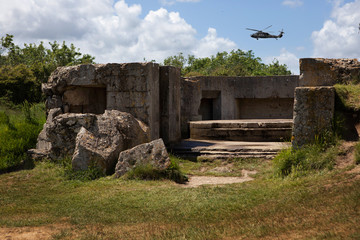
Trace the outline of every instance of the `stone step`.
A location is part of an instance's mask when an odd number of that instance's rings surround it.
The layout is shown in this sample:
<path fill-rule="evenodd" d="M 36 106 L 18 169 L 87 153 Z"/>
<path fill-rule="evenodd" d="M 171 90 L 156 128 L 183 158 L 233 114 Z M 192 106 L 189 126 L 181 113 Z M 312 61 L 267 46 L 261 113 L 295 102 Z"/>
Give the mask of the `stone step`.
<path fill-rule="evenodd" d="M 217 120 L 195 121 L 191 121 L 190 123 L 190 127 L 203 129 L 206 128 L 292 128 L 293 124 L 293 120 L 291 119 L 236 119 L 232 120 Z"/>
<path fill-rule="evenodd" d="M 211 140 L 219 140 L 242 141 L 283 141 L 291 139 L 292 126 L 293 124 L 292 119 L 251 119 L 249 120 L 220 120 L 198 121 L 190 122 L 190 139 Z"/>
<path fill-rule="evenodd" d="M 182 158 L 189 159 L 199 160 L 200 159 L 220 159 L 243 158 L 265 158 L 270 159 L 274 157 L 281 150 L 290 146 L 290 143 L 286 142 L 262 142 L 226 141 L 204 140 L 199 140 L 187 139 L 176 145 L 171 148 L 170 151 L 173 154 Z"/>

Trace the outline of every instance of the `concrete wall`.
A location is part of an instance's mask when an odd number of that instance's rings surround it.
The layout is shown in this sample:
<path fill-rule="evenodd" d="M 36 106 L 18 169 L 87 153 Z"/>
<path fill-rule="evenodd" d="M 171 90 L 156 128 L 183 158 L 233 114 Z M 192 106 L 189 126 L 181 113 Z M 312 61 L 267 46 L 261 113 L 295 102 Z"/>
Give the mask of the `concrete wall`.
<path fill-rule="evenodd" d="M 337 83 L 348 83 L 360 80 L 360 62 L 356 59 L 336 59 L 314 58 L 303 58 L 299 60 L 300 70 L 300 86 L 331 86 Z"/>
<path fill-rule="evenodd" d="M 107 103 L 106 109 L 123 111 L 131 114 L 135 117 L 147 124 L 150 128 L 151 134 L 151 139 L 156 139 L 160 137 L 160 121 L 159 98 L 159 65 L 152 63 L 143 64 L 141 63 L 129 63 L 127 64 L 121 64 L 118 75 L 114 75 L 109 80 L 106 87 Z"/>
<path fill-rule="evenodd" d="M 180 69 L 175 67 L 167 66 L 161 66 L 160 69 L 160 119 L 160 135 L 166 145 L 171 144 L 177 142 L 181 140 L 180 114 L 180 98 L 181 100 L 180 91 Z"/>
<path fill-rule="evenodd" d="M 268 118 L 292 118 L 293 109 L 294 90 L 299 84 L 299 75 L 292 75 L 290 76 L 232 77 L 209 77 L 207 76 L 187 78 L 183 78 L 181 82 L 181 125 L 182 137 L 188 137 L 188 121 L 209 120 L 209 114 L 212 114 L 212 119 L 233 119 L 256 118 L 264 119 Z"/>
<path fill-rule="evenodd" d="M 48 110 L 58 107 L 62 109 L 64 113 L 103 113 L 106 109 L 123 111 L 129 113 L 149 126 L 151 134 L 151 139 L 156 139 L 160 137 L 160 130 L 159 65 L 154 63 L 127 63 L 123 64 L 105 64 L 83 65 L 68 67 L 62 67 L 55 70 L 49 79 L 48 83 L 43 84 L 42 88 L 47 97 L 46 105 Z"/>

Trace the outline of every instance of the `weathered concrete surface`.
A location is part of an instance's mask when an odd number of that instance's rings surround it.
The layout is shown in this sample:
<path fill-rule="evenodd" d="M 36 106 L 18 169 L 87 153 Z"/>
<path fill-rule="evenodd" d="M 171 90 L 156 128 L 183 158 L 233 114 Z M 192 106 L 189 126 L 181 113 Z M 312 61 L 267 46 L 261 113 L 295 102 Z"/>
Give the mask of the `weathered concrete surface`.
<path fill-rule="evenodd" d="M 276 119 L 277 118 L 292 118 L 292 110 L 294 94 L 294 89 L 298 86 L 299 80 L 299 76 L 295 75 L 289 76 L 253 77 L 195 77 L 182 79 L 181 86 L 181 116 L 182 138 L 189 137 L 189 130 L 188 123 L 189 121 L 252 118 Z M 253 105 L 251 109 L 243 105 L 256 101 L 262 101 L 262 103 Z"/>
<path fill-rule="evenodd" d="M 315 138 L 323 136 L 332 133 L 332 124 L 334 112 L 335 91 L 333 87 L 298 87 L 295 91 L 294 116 L 294 125 L 292 135 L 292 143 L 293 147 L 298 147 L 315 141 Z"/>
<path fill-rule="evenodd" d="M 159 98 L 159 65 L 152 63 L 140 64 L 142 63 L 132 63 L 130 64 L 121 64 L 119 69 L 118 76 L 110 75 L 111 79 L 107 85 L 107 105 L 106 109 L 110 109 L 122 111 L 129 113 L 149 126 L 150 130 L 151 139 L 158 139 L 160 136 L 160 121 Z"/>
<path fill-rule="evenodd" d="M 55 70 L 50 77 L 48 83 L 42 85 L 42 89 L 47 97 L 46 103 L 47 111 L 53 108 L 61 108 L 64 113 L 89 113 L 100 114 L 105 112 L 105 110 L 117 110 L 130 113 L 150 127 L 151 134 L 151 138 L 155 139 L 159 138 L 160 119 L 159 102 L 159 65 L 154 63 L 126 63 L 124 64 L 104 64 L 82 65 L 67 67 L 60 67 Z"/>
<path fill-rule="evenodd" d="M 280 151 L 291 146 L 291 142 L 257 142 L 235 141 L 201 140 L 187 139 L 183 140 L 171 149 L 172 153 L 177 156 L 189 158 L 194 158 L 199 160 L 214 159 L 222 159 L 245 158 L 272 158 Z"/>
<path fill-rule="evenodd" d="M 258 141 L 262 142 L 267 141 L 281 141 L 290 140 L 293 122 L 292 119 L 251 119 L 249 120 L 218 120 L 200 121 L 190 122 L 190 139 L 217 140 L 248 141 Z"/>
<path fill-rule="evenodd" d="M 167 66 L 161 66 L 160 69 L 160 135 L 163 140 L 165 144 L 171 144 L 177 142 L 181 140 L 180 111 L 180 102 L 181 98 L 180 91 L 180 68 L 178 68 Z"/>
<path fill-rule="evenodd" d="M 154 169 L 160 170 L 164 170 L 168 168 L 170 164 L 170 160 L 166 148 L 162 139 L 158 139 L 148 143 L 142 144 L 135 147 L 126 151 L 122 151 L 119 155 L 115 170 L 115 177 L 120 177 L 129 171 L 137 166 L 142 166 L 150 164 Z"/>
<path fill-rule="evenodd" d="M 102 115 L 98 115 L 94 126 L 91 126 L 91 132 L 82 127 L 76 137 L 75 149 L 72 159 L 72 166 L 74 170 L 85 170 L 93 164 L 99 167 L 104 173 L 109 174 L 113 173 L 120 152 L 130 148 L 149 141 L 148 128 L 144 126 L 131 115 L 127 113 L 120 112 L 115 110 L 111 111 L 107 111 Z"/>
<path fill-rule="evenodd" d="M 120 151 L 127 149 L 146 142 L 150 141 L 150 136 L 148 127 L 139 120 L 135 119 L 131 114 L 122 112 L 115 110 L 108 110 L 103 114 L 99 115 L 91 114 L 78 114 L 74 113 L 62 114 L 55 116 L 51 116 L 52 120 L 49 119 L 39 137 L 38 142 L 44 144 L 38 144 L 37 152 L 42 152 L 48 157 L 52 159 L 58 159 L 73 155 L 77 144 L 80 147 L 86 147 L 87 149 L 101 154 L 109 165 L 116 160 Z M 76 137 L 82 128 L 88 130 L 79 138 L 81 143 L 76 144 Z M 80 164 L 78 169 L 83 169 L 84 164 Z M 109 169 L 106 166 L 106 171 Z"/>
<path fill-rule="evenodd" d="M 356 59 L 335 59 L 313 58 L 303 58 L 299 60 L 300 68 L 300 75 L 299 86 L 331 86 L 337 83 L 348 83 L 360 80 L 360 62 Z"/>
<path fill-rule="evenodd" d="M 285 119 L 293 119 L 293 108 L 294 98 L 237 98 L 236 101 L 236 118 L 241 119 L 278 119 L 276 118 Z"/>

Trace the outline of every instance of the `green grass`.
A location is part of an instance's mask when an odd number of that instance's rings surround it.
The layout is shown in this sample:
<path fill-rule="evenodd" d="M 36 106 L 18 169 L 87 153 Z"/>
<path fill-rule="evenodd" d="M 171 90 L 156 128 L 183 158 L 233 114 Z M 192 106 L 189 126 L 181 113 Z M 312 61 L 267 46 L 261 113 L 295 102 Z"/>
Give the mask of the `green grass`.
<path fill-rule="evenodd" d="M 315 171 L 328 170 L 332 170 L 335 163 L 335 159 L 339 152 L 339 145 L 333 145 L 325 149 L 319 144 L 311 144 L 298 149 L 290 148 L 282 151 L 274 158 L 273 163 L 273 167 L 275 176 L 284 177 L 289 176 L 296 177 L 301 175 L 305 175 Z"/>
<path fill-rule="evenodd" d="M 125 174 L 124 179 L 146 180 L 157 180 L 166 179 L 174 181 L 174 182 L 182 184 L 182 183 L 186 183 L 188 180 L 187 176 L 180 170 L 179 161 L 180 160 L 175 157 L 171 156 L 170 159 L 170 165 L 167 169 L 163 170 L 158 169 L 154 168 L 151 164 L 137 166 Z"/>
<path fill-rule="evenodd" d="M 167 177 L 147 167 L 135 169 L 132 177 L 116 179 L 112 176 L 100 177 L 96 171 L 76 172 L 71 171 L 68 158 L 58 163 L 47 161 L 37 162 L 34 169 L 0 174 L 0 239 L 6 237 L 1 234 L 1 228 L 8 232 L 15 232 L 21 228 L 31 232 L 33 228 L 50 229 L 47 233 L 50 239 L 277 239 L 360 239 L 360 178 L 356 172 L 348 173 L 343 170 L 333 169 L 335 159 L 339 152 L 337 144 L 326 149 L 321 143 L 298 150 L 285 150 L 273 161 L 262 159 L 235 159 L 227 161 L 220 160 L 197 162 L 171 157 L 173 164 Z M 45 120 L 41 105 L 25 106 L 22 111 L 0 107 L 0 134 L 10 134 L 0 136 L 0 156 L 8 151 L 19 154 L 11 159 L 23 161 L 22 155 L 29 145 L 24 144 L 27 135 L 37 136 L 34 126 L 41 126 Z M 254 181 L 220 186 L 205 185 L 197 188 L 188 188 L 167 179 L 172 173 L 176 179 L 179 174 L 213 176 L 242 176 L 242 169 L 258 171 Z M 360 144 L 356 144 L 355 159 L 360 158 Z M 0 158 L 0 165 L 4 162 L 4 158 Z M 144 177 L 153 181 L 143 181 Z"/>
<path fill-rule="evenodd" d="M 222 176 L 241 177 L 242 175 L 241 169 L 245 169 L 251 171 L 255 171 L 263 173 L 269 170 L 269 167 L 272 163 L 263 159 L 253 158 L 248 158 L 244 159 L 240 158 L 231 159 L 226 161 L 222 160 L 217 160 L 217 159 L 210 161 L 197 161 L 195 162 L 177 158 L 177 160 L 183 172 L 190 175 L 205 176 Z M 260 174 L 254 174 L 255 177 Z M 177 157 L 172 156 L 173 159 Z"/>
<path fill-rule="evenodd" d="M 23 164 L 28 160 L 28 156 L 26 155 L 26 151 L 31 148 L 35 147 L 38 134 L 41 130 L 45 121 L 45 117 L 44 104 L 31 105 L 25 102 L 21 107 L 21 109 L 9 109 L 3 106 L 0 109 L 0 172 L 11 170 Z"/>
<path fill-rule="evenodd" d="M 340 108 L 344 108 L 350 110 L 356 111 L 360 110 L 360 97 L 359 99 L 360 93 L 360 84 L 346 84 L 348 85 L 342 84 L 337 84 L 335 85 L 334 85 L 336 92 L 337 95 L 340 101 L 340 102 L 336 103 L 342 107 Z"/>
<path fill-rule="evenodd" d="M 40 227 L 53 226 L 52 239 L 261 239 L 272 238 L 289 239 L 293 238 L 308 239 L 355 239 L 360 236 L 358 224 L 360 220 L 360 180 L 355 175 L 333 170 L 329 171 L 316 172 L 295 178 L 273 178 L 269 160 L 259 160 L 254 163 L 238 161 L 240 165 L 253 167 L 259 171 L 260 176 L 251 182 L 221 186 L 204 186 L 196 188 L 187 188 L 168 180 L 149 181 L 117 179 L 110 176 L 91 181 L 68 180 L 64 174 L 64 168 L 57 164 L 49 162 L 39 162 L 33 170 L 24 170 L 0 175 L 0 226 L 4 228 Z M 207 163 L 196 163 L 181 159 L 180 166 L 187 166 L 183 171 L 188 174 L 200 168 L 205 167 Z"/>
<path fill-rule="evenodd" d="M 358 142 L 355 146 L 355 162 L 356 164 L 360 164 L 360 142 Z"/>

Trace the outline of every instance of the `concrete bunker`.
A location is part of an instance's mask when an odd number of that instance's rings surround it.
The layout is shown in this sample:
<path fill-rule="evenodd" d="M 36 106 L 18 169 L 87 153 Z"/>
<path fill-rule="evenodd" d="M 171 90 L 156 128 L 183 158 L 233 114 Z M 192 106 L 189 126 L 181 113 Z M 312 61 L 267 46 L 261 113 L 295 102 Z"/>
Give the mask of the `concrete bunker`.
<path fill-rule="evenodd" d="M 53 73 L 48 83 L 43 85 L 44 92 L 47 96 L 47 109 L 61 108 L 64 113 L 102 113 L 106 110 L 117 110 L 129 113 L 149 126 L 151 133 L 151 139 L 163 138 L 167 146 L 190 137 L 191 124 L 197 133 L 192 136 L 213 136 L 221 139 L 238 140 L 244 136 L 248 139 L 255 139 L 253 129 L 259 137 L 266 136 L 264 126 L 269 127 L 274 134 L 266 138 L 270 141 L 277 139 L 285 139 L 276 133 L 283 132 L 291 137 L 293 118 L 305 117 L 304 110 L 296 111 L 296 116 L 293 116 L 293 110 L 296 102 L 295 89 L 300 86 L 318 86 L 331 85 L 338 81 L 347 82 L 354 78 L 358 77 L 358 62 L 354 60 L 341 61 L 338 65 L 331 60 L 313 59 L 300 59 L 300 75 L 274 76 L 235 77 L 202 76 L 186 78 L 181 78 L 179 68 L 149 63 L 99 64 L 59 68 Z M 349 74 L 344 77 L 343 64 L 353 64 L 348 70 Z M 325 118 L 330 118 L 333 110 L 329 109 L 328 113 Z M 278 124 L 274 124 L 273 119 L 282 119 Z M 237 132 L 233 128 L 242 129 L 243 133 Z M 327 102 L 331 102 L 332 95 L 330 93 Z M 202 134 L 202 129 L 206 129 L 207 134 Z"/>

